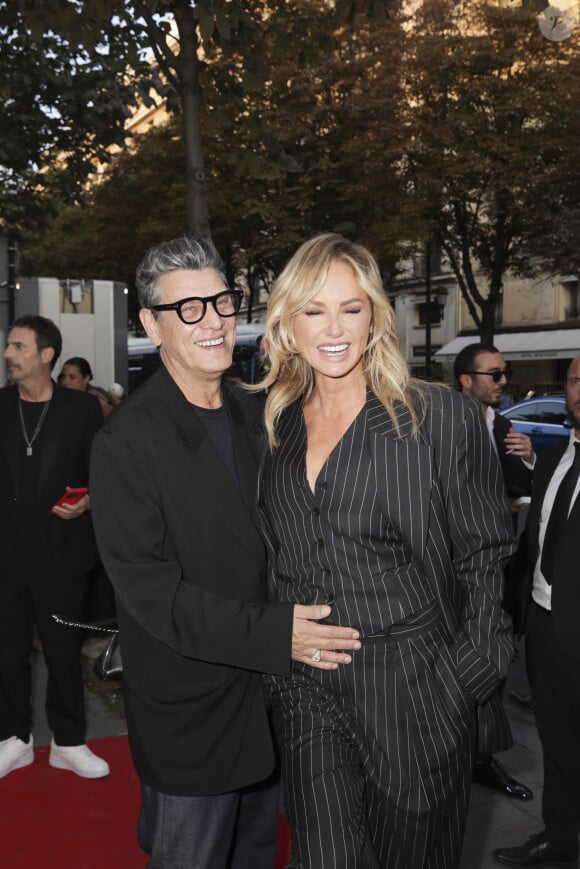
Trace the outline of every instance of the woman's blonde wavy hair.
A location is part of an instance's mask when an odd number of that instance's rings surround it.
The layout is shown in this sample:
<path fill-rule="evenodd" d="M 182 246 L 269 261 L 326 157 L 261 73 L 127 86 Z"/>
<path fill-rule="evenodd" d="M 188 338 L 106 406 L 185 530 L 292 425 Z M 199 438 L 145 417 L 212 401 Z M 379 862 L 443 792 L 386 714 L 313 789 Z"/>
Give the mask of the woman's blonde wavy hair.
<path fill-rule="evenodd" d="M 304 243 L 292 257 L 274 283 L 268 301 L 268 316 L 265 334 L 270 368 L 263 380 L 252 389 L 268 391 L 265 412 L 265 423 L 271 448 L 279 445 L 275 427 L 284 410 L 299 399 L 308 400 L 314 385 L 312 368 L 301 356 L 295 344 L 293 322 L 295 317 L 320 291 L 333 261 L 341 261 L 351 266 L 362 288 L 370 298 L 372 306 L 372 331 L 364 356 L 364 374 L 367 385 L 384 405 L 398 430 L 394 405 L 399 402 L 407 408 L 411 416 L 414 433 L 418 428 L 424 407 L 424 391 L 419 382 L 410 379 L 406 362 L 399 348 L 394 311 L 385 294 L 378 266 L 371 254 L 362 246 L 351 242 L 339 234 L 328 232 L 319 235 Z"/>

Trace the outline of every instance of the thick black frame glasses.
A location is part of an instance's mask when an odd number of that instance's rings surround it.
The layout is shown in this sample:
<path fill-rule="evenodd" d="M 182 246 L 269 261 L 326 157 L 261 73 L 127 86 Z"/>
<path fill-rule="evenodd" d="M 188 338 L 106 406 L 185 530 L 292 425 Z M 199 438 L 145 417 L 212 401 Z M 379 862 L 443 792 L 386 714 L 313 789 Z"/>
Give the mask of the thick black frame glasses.
<path fill-rule="evenodd" d="M 172 303 L 160 304 L 151 306 L 151 310 L 158 311 L 175 311 L 180 319 L 184 324 L 191 325 L 201 321 L 206 315 L 208 303 L 211 303 L 217 314 L 221 317 L 230 317 L 235 315 L 240 310 L 243 294 L 241 291 L 233 290 L 225 290 L 213 296 L 207 297 L 189 297 Z M 199 317 L 192 314 L 187 315 L 187 306 L 192 303 L 201 303 L 201 313 Z M 231 298 L 232 310 L 225 312 L 218 307 L 221 299 L 222 304 L 226 302 L 226 297 Z"/>
<path fill-rule="evenodd" d="M 467 371 L 463 373 L 472 375 L 484 375 L 491 376 L 494 382 L 495 383 L 499 383 L 504 376 L 509 382 L 511 373 L 507 368 L 503 370 L 487 371 Z"/>

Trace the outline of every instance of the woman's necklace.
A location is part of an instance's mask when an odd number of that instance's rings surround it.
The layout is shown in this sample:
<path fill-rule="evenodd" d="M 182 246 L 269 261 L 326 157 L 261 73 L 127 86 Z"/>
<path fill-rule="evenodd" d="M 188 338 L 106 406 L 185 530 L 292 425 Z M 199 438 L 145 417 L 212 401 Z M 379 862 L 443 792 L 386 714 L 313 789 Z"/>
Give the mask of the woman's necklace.
<path fill-rule="evenodd" d="M 45 403 L 35 430 L 31 438 L 29 439 L 24 419 L 21 400 L 19 397 L 19 414 L 22 433 L 27 446 L 26 453 L 28 457 L 32 456 L 32 447 L 41 429 L 48 411 L 51 399 L 50 397 Z"/>

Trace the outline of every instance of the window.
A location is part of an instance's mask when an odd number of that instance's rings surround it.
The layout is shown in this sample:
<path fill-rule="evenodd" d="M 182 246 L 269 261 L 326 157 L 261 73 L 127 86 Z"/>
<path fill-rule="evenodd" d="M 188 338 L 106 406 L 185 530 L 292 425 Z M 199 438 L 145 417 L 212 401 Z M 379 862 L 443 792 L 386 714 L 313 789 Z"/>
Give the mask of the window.
<path fill-rule="evenodd" d="M 577 319 L 580 317 L 579 302 L 579 283 L 577 279 L 566 284 L 566 286 L 568 293 L 569 306 L 565 310 L 565 318 L 568 320 L 573 319 Z"/>
<path fill-rule="evenodd" d="M 436 325 L 441 323 L 443 319 L 444 306 L 437 301 L 431 301 L 430 303 L 424 302 L 418 304 L 417 307 L 419 315 L 419 325 L 424 327 L 427 323 L 429 318 L 430 325 Z"/>

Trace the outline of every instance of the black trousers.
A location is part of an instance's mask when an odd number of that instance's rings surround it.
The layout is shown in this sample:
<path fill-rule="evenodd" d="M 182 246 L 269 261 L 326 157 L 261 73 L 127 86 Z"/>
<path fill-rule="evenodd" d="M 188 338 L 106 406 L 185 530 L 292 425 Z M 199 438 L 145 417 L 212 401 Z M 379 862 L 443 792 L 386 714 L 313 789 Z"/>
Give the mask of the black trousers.
<path fill-rule="evenodd" d="M 580 664 L 574 661 L 561 649 L 555 636 L 550 612 L 532 602 L 529 608 L 526 626 L 526 659 L 538 730 L 543 750 L 544 774 L 542 816 L 549 838 L 563 844 L 576 842 L 580 829 Z"/>
<path fill-rule="evenodd" d="M 55 742 L 60 745 L 78 745 L 85 741 L 85 722 L 84 693 L 81 660 L 82 631 L 57 624 L 51 617 L 54 612 L 75 620 L 82 619 L 86 590 L 86 576 L 63 581 L 49 581 L 24 569 L 15 576 L 0 578 L 0 740 L 15 736 L 27 742 L 32 729 L 31 682 L 30 660 L 33 623 L 37 626 L 48 670 L 46 701 L 46 712 L 49 726 L 54 735 Z"/>

